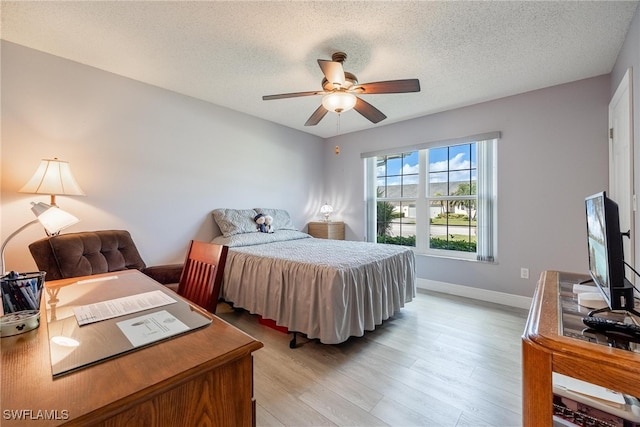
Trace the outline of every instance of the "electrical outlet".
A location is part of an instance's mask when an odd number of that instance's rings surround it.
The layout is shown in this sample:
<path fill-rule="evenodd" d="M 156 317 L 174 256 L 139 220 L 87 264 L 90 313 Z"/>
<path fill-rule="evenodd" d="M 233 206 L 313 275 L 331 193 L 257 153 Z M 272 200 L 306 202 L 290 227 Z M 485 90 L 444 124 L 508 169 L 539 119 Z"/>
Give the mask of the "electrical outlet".
<path fill-rule="evenodd" d="M 529 269 L 527 268 L 521 268 L 520 277 L 523 279 L 529 279 Z"/>

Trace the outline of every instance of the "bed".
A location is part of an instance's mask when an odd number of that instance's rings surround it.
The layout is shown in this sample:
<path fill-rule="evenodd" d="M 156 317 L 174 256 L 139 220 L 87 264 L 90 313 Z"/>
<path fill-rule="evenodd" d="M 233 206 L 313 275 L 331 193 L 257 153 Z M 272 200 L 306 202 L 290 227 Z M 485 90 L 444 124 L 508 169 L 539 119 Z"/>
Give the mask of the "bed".
<path fill-rule="evenodd" d="M 415 263 L 413 251 L 407 247 L 361 242 L 328 240 L 315 238 L 294 228 L 287 212 L 283 210 L 258 208 L 245 210 L 217 209 L 212 214 L 222 234 L 214 238 L 212 242 L 229 246 L 220 298 L 252 313 L 274 321 L 279 326 L 286 327 L 289 331 L 302 333 L 325 344 L 338 344 L 353 336 L 361 336 L 395 314 L 415 297 Z M 273 233 L 258 232 L 253 218 L 260 213 L 273 217 Z"/>

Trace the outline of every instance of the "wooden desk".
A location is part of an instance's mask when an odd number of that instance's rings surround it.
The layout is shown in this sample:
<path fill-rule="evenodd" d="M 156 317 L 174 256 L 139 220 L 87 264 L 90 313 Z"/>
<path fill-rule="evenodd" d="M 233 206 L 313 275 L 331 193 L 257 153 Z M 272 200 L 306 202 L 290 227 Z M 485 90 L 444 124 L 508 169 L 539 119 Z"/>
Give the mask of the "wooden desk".
<path fill-rule="evenodd" d="M 252 352 L 262 347 L 261 343 L 215 316 L 194 307 L 214 320 L 209 326 L 131 352 L 61 376 L 53 379 L 46 316 L 51 314 L 51 307 L 47 302 L 48 295 L 44 292 L 40 327 L 36 330 L 0 340 L 2 373 L 0 422 L 1 426 L 123 426 L 127 425 L 166 426 L 255 426 L 255 403 L 253 399 L 253 375 Z M 136 270 L 118 273 L 118 280 L 112 280 L 110 285 L 127 286 L 132 295 L 141 287 L 147 289 L 150 282 L 177 299 L 182 298 Z M 47 282 L 46 287 L 64 286 L 83 278 L 76 278 Z"/>
<path fill-rule="evenodd" d="M 640 353 L 624 350 L 565 336 L 562 333 L 562 307 L 560 306 L 559 291 L 561 283 L 566 284 L 575 283 L 586 276 L 552 271 L 542 272 L 534 297 L 522 341 L 523 391 L 523 425 L 527 427 L 550 426 L 552 422 L 553 404 L 552 371 L 634 396 L 640 396 Z"/>

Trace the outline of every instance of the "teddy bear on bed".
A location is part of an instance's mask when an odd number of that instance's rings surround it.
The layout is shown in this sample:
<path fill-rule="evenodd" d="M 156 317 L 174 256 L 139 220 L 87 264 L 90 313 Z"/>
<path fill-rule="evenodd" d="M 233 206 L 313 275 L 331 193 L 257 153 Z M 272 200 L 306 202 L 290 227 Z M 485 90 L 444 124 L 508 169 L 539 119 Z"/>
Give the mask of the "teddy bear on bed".
<path fill-rule="evenodd" d="M 274 232 L 273 219 L 270 215 L 265 215 L 264 219 L 265 219 L 264 223 L 266 230 L 267 233 L 272 233 Z"/>
<path fill-rule="evenodd" d="M 272 225 L 273 219 L 271 216 L 260 213 L 254 217 L 254 221 L 256 222 L 257 226 L 257 231 L 265 233 L 273 233 L 273 227 Z"/>
<path fill-rule="evenodd" d="M 264 214 L 260 213 L 254 217 L 254 221 L 256 222 L 257 226 L 257 231 L 266 233 L 267 231 L 266 224 L 265 226 L 266 217 Z"/>

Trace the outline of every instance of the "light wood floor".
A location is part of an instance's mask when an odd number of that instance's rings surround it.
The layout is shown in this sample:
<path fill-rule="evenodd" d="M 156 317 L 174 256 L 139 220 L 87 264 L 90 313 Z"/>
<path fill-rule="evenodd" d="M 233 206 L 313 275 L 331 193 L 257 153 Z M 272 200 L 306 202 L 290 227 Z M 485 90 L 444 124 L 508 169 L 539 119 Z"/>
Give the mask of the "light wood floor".
<path fill-rule="evenodd" d="M 265 347 L 254 353 L 254 376 L 258 426 L 479 426 L 521 426 L 521 361 L 520 338 L 524 329 L 527 314 L 526 310 L 420 290 L 416 299 L 405 306 L 400 313 L 373 331 L 338 345 L 324 345 L 314 341 L 307 342 L 295 349 L 289 349 L 290 336 L 259 324 L 256 317 L 244 311 L 233 311 L 224 303 L 218 307 L 219 316 L 263 342 Z"/>

